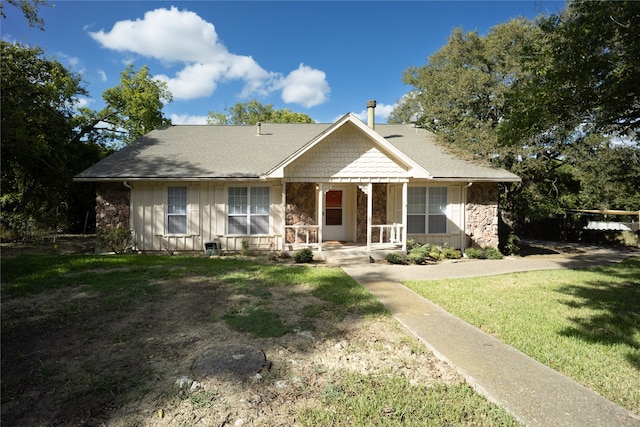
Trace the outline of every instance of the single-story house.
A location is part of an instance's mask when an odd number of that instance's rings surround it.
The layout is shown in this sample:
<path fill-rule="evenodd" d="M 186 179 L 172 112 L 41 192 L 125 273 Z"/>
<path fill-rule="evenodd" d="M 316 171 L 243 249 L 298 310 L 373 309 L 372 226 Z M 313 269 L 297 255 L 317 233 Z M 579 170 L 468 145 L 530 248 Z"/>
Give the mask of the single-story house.
<path fill-rule="evenodd" d="M 174 125 L 153 131 L 77 175 L 74 180 L 96 182 L 97 204 L 96 219 L 98 228 L 126 227 L 131 229 L 135 248 L 140 251 L 202 251 L 213 242 L 220 251 L 240 251 L 244 248 L 289 251 L 305 246 L 321 252 L 328 242 L 353 242 L 371 251 L 382 247 L 405 251 L 408 239 L 460 249 L 498 245 L 498 183 L 519 182 L 519 177 L 507 171 L 460 159 L 448 153 L 436 143 L 432 133 L 410 124 L 374 124 L 375 101 L 369 101 L 367 124 L 349 112 L 333 124 L 287 124 L 265 123 L 252 126 Z"/>

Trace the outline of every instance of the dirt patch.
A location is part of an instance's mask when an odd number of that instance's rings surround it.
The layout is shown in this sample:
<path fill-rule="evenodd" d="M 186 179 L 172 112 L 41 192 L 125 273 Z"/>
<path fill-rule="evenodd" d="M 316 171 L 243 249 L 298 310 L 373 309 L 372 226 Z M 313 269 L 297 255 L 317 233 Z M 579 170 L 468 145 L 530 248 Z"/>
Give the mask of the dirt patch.
<path fill-rule="evenodd" d="M 0 242 L 0 252 L 3 257 L 21 255 L 69 254 L 93 254 L 95 251 L 95 235 L 66 235 L 46 236 L 36 238 L 23 242 Z"/>
<path fill-rule="evenodd" d="M 254 338 L 248 334 L 231 330 L 223 319 L 224 314 L 252 301 L 233 292 L 232 285 L 210 276 L 185 273 L 178 279 L 162 280 L 156 284 L 155 291 L 142 294 L 132 300 L 116 295 L 106 296 L 90 292 L 87 283 L 44 292 L 34 296 L 2 298 L 2 424 L 8 426 L 56 426 L 101 425 L 117 426 L 214 425 L 254 425 L 287 426 L 299 425 L 297 415 L 302 407 L 318 407 L 327 387 L 346 371 L 400 374 L 416 385 L 463 382 L 454 371 L 434 356 L 390 316 L 367 317 L 352 315 L 337 319 L 334 312 L 320 310 L 325 302 L 314 297 L 309 286 L 303 285 L 270 288 L 270 307 L 288 324 L 301 326 L 279 338 Z M 242 372 L 202 369 L 201 360 L 211 356 L 233 358 L 238 348 L 263 358 L 258 369 Z M 313 318 L 304 318 L 301 307 L 318 308 Z"/>

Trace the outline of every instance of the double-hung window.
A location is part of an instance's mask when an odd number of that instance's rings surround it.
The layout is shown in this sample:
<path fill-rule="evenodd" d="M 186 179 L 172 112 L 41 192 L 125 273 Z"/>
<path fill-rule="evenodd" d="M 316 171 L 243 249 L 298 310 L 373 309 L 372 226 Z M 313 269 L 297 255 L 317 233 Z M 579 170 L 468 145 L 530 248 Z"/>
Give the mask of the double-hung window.
<path fill-rule="evenodd" d="M 269 214 L 270 200 L 269 187 L 230 187 L 228 190 L 228 234 L 245 235 L 269 234 Z"/>
<path fill-rule="evenodd" d="M 407 232 L 411 234 L 443 234 L 447 232 L 447 218 L 446 213 L 448 200 L 447 193 L 447 187 L 408 187 L 408 217 Z"/>
<path fill-rule="evenodd" d="M 187 187 L 167 187 L 167 234 L 172 235 L 182 235 L 187 234 Z"/>

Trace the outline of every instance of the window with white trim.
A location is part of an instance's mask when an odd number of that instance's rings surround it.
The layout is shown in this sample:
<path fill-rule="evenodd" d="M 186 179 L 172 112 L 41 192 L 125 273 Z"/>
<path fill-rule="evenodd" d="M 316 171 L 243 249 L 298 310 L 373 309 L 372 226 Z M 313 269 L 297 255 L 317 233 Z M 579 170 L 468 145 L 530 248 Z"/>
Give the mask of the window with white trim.
<path fill-rule="evenodd" d="M 270 197 L 269 187 L 230 187 L 228 190 L 228 234 L 243 235 L 257 235 L 269 233 L 269 219 Z"/>
<path fill-rule="evenodd" d="M 172 235 L 182 235 L 187 234 L 187 187 L 167 187 L 167 234 Z"/>
<path fill-rule="evenodd" d="M 411 234 L 445 234 L 447 231 L 447 218 L 446 213 L 448 201 L 448 196 L 447 187 L 408 187 L 408 205 L 407 232 Z"/>

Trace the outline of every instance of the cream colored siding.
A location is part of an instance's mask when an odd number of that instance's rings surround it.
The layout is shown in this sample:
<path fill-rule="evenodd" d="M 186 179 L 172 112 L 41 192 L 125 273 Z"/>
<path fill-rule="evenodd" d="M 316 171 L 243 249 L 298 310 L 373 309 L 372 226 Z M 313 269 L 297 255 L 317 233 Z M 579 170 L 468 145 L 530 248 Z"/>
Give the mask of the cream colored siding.
<path fill-rule="evenodd" d="M 448 185 L 441 183 L 435 183 L 428 185 L 434 187 L 447 187 L 447 208 L 446 212 L 447 218 L 447 230 L 445 234 L 408 234 L 407 238 L 415 241 L 419 243 L 428 243 L 436 245 L 442 245 L 458 249 L 464 249 L 464 234 L 462 231 L 464 228 L 464 204 L 460 201 L 464 200 L 464 189 L 459 184 L 453 185 Z M 401 200 L 399 205 L 396 204 L 395 217 L 392 222 L 402 222 L 397 220 L 402 215 L 397 213 L 401 211 Z M 401 193 L 401 186 L 390 188 L 390 192 L 395 195 L 396 203 L 398 199 L 397 195 Z M 411 186 L 420 186 L 421 184 L 414 182 Z"/>
<path fill-rule="evenodd" d="M 228 186 L 219 182 L 205 182 L 199 183 L 179 182 L 139 183 L 132 184 L 131 197 L 131 223 L 136 250 L 145 251 L 203 251 L 205 242 L 217 242 L 222 245 L 222 250 L 240 251 L 244 240 L 248 241 L 251 249 L 261 249 L 278 248 L 281 241 L 278 235 L 282 235 L 281 228 L 283 223 L 281 184 L 270 186 L 270 234 L 263 236 L 226 236 L 227 219 L 226 204 Z M 188 230 L 186 235 L 168 235 L 166 228 L 166 214 L 167 190 L 168 186 L 182 186 L 187 187 L 188 206 L 187 211 Z M 256 186 L 256 183 L 234 183 L 234 185 Z"/>
<path fill-rule="evenodd" d="M 365 182 L 373 178 L 398 179 L 408 176 L 406 168 L 395 162 L 373 144 L 369 138 L 353 127 L 345 126 L 328 136 L 326 140 L 312 148 L 285 169 L 285 176 L 292 181 L 308 181 L 312 182 L 330 179 L 355 182 L 360 181 Z"/>

